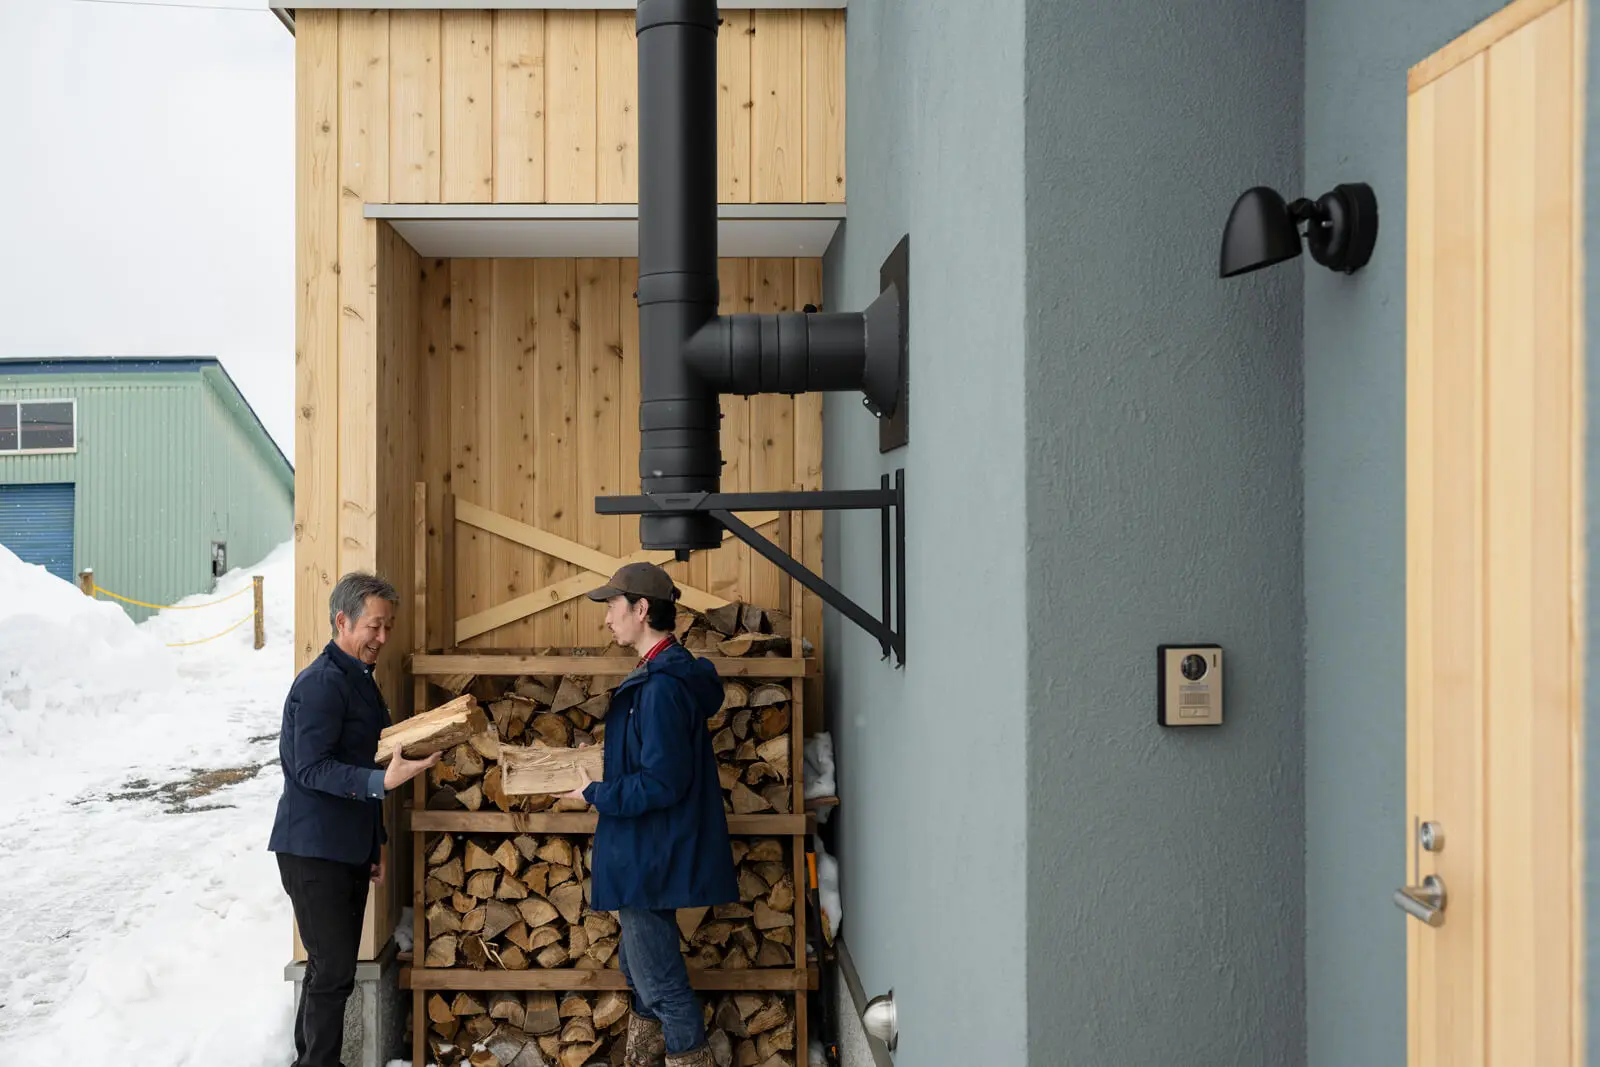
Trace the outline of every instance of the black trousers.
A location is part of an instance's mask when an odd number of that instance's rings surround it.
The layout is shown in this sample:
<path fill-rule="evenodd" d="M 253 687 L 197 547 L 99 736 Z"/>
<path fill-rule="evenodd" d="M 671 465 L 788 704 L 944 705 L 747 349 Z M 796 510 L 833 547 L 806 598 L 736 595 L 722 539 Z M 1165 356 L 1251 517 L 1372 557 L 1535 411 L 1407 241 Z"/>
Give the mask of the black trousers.
<path fill-rule="evenodd" d="M 282 883 L 291 900 L 300 936 L 308 957 L 294 1027 L 296 1054 L 295 1067 L 340 1067 L 346 1003 L 353 989 L 366 903 L 370 885 L 370 867 L 278 853 L 277 857 Z"/>

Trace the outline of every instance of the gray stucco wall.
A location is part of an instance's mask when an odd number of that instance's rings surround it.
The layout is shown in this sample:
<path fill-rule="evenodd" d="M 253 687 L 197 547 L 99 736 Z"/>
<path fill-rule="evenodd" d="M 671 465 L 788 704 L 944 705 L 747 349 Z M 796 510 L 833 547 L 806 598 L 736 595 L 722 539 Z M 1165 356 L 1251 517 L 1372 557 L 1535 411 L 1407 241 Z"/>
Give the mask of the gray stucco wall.
<path fill-rule="evenodd" d="M 1271 0 L 1159 5 L 1029 0 L 1027 31 L 1027 93 L 1029 674 L 1028 982 L 1030 1063 L 1279 1067 L 1304 1061 L 1300 266 L 1293 264 L 1228 282 L 1216 277 L 1221 231 L 1235 197 L 1257 183 L 1295 195 L 1300 187 L 1302 32 L 1299 6 Z M 1226 723 L 1219 729 L 1164 730 L 1155 723 L 1156 646 L 1164 642 L 1220 642 L 1226 653 Z"/>
<path fill-rule="evenodd" d="M 1369 267 L 1351 277 L 1305 268 L 1306 746 L 1308 1048 L 1311 1067 L 1405 1062 L 1406 1008 L 1404 918 L 1389 899 L 1406 877 L 1405 750 L 1405 253 L 1406 71 L 1503 4 L 1503 0 L 1306 0 L 1305 191 L 1316 196 L 1341 180 L 1372 183 L 1380 202 L 1380 244 Z"/>
<path fill-rule="evenodd" d="M 952 1007 L 1004 1039 L 1026 995 L 1028 1062 L 1364 1065 L 1405 1060 L 1405 922 L 1388 897 L 1405 878 L 1404 621 L 1405 70 L 1504 4 L 1499 0 L 1305 0 L 1303 5 L 1237 0 L 1189 11 L 1182 6 L 1026 1 L 1026 358 L 1009 330 L 1019 272 L 1007 177 L 1016 147 L 1016 15 L 932 28 L 958 5 L 855 0 L 850 11 L 850 226 L 827 263 L 832 307 L 858 306 L 873 293 L 878 260 L 904 229 L 914 234 L 914 446 L 880 460 L 871 423 L 848 397 L 828 403 L 828 483 L 867 486 L 898 461 L 911 468 L 913 666 L 902 675 L 882 669 L 867 639 L 830 618 L 830 709 L 840 746 L 846 929 L 869 993 L 897 986 L 908 1062 L 1023 1062 L 975 1039 Z M 1383 230 L 1372 264 L 1347 278 L 1302 261 L 1229 283 L 1215 279 L 1216 246 L 1231 198 L 1257 181 L 1312 196 L 1345 179 L 1371 182 L 1380 197 Z M 1220 731 L 1164 732 L 1153 726 L 1153 646 L 1165 640 L 1217 640 L 1229 650 L 1229 724 Z M 829 572 L 863 597 L 876 593 L 876 525 L 861 518 L 829 523 Z M 984 937 L 955 939 L 962 959 L 989 970 L 982 983 L 933 976 L 952 961 L 937 900 L 959 901 L 983 894 Z M 951 626 L 965 653 L 989 656 L 980 710 L 960 698 L 980 687 L 967 670 L 928 661 L 929 627 Z M 1600 499 L 1600 406 L 1591 401 L 1590 499 Z M 983 841 L 983 870 L 927 855 Z M 1600 131 L 1590 129 L 1588 203 L 1600 203 Z M 1600 970 L 1600 895 L 1591 894 L 1588 962 Z M 1589 884 L 1600 884 L 1600 818 L 1590 819 Z M 1003 667 L 1026 642 L 1025 696 Z M 1590 657 L 1600 653 L 1600 598 L 1590 598 Z M 1027 553 L 1029 588 L 1000 548 Z M 1586 220 L 1590 260 L 1600 259 L 1600 225 Z M 1590 300 L 1590 352 L 1600 334 L 1600 301 Z M 1588 775 L 1592 811 L 1600 811 L 1600 775 Z M 1600 759 L 1600 726 L 1587 733 L 1591 763 Z M 1591 706 L 1600 706 L 1600 671 L 1589 672 Z M 1017 903 L 1026 905 L 1025 934 L 1008 920 Z M 1591 1013 L 1600 1018 L 1600 983 L 1590 983 Z M 951 178 L 981 173 L 983 192 Z M 952 365 L 982 369 L 954 384 Z M 1025 976 L 1012 956 L 1025 935 Z M 1025 894 L 1008 881 L 1024 865 Z M 1026 771 L 1025 798 L 1009 776 Z"/>
<path fill-rule="evenodd" d="M 1022 0 L 1002 0 L 984 7 L 961 0 L 851 0 L 847 34 L 849 222 L 826 261 L 827 304 L 841 310 L 863 307 L 878 292 L 877 267 L 904 233 L 911 233 L 911 446 L 880 457 L 875 424 L 852 395 L 828 398 L 825 423 L 825 480 L 833 488 L 876 487 L 880 470 L 907 469 L 910 631 L 907 668 L 897 673 L 865 634 L 833 613 L 827 618 L 828 710 L 837 742 L 842 805 L 836 816 L 845 912 L 842 928 L 869 996 L 895 987 L 900 1021 L 899 1062 L 925 1067 L 1026 1063 L 1024 890 L 1025 684 L 1024 565 Z M 878 524 L 876 516 L 829 517 L 825 546 L 828 576 L 869 606 L 879 599 Z"/>

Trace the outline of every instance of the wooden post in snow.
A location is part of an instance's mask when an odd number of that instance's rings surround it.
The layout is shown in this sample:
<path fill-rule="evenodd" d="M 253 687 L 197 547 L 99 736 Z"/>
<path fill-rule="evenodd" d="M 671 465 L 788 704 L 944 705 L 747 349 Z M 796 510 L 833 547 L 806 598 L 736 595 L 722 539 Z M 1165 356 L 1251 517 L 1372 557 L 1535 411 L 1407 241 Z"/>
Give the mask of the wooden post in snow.
<path fill-rule="evenodd" d="M 78 585 L 81 591 L 87 596 L 93 597 L 95 586 L 92 568 L 88 568 L 79 572 L 78 577 Z"/>
<path fill-rule="evenodd" d="M 265 643 L 264 622 L 264 600 L 263 577 L 258 575 L 253 577 L 254 611 L 254 648 L 258 650 L 262 649 Z"/>

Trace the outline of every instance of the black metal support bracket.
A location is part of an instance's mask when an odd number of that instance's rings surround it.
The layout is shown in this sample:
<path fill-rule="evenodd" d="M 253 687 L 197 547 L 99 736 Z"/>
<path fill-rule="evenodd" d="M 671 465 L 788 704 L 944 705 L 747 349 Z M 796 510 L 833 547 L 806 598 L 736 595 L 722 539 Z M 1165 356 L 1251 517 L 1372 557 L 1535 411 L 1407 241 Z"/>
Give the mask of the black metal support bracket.
<path fill-rule="evenodd" d="M 600 515 L 706 514 L 877 640 L 885 659 L 894 654 L 897 667 L 905 664 L 906 563 L 905 552 L 905 483 L 903 468 L 890 475 L 882 475 L 878 490 L 826 490 L 786 492 L 707 493 L 669 493 L 596 497 L 596 510 Z M 736 511 L 792 511 L 878 510 L 881 517 L 882 571 L 882 618 L 876 617 L 736 516 Z"/>

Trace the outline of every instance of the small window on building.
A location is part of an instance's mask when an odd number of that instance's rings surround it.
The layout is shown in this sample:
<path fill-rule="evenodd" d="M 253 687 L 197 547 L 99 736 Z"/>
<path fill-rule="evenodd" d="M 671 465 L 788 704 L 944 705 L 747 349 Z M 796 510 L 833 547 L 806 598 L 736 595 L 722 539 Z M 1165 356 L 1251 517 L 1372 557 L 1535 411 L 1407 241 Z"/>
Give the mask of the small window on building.
<path fill-rule="evenodd" d="M 70 400 L 0 402 L 0 452 L 71 451 L 76 448 L 75 402 Z"/>
<path fill-rule="evenodd" d="M 51 401 L 47 402 L 27 402 L 20 404 L 19 448 L 23 450 L 70 449 L 75 445 L 74 404 L 70 401 Z"/>
<path fill-rule="evenodd" d="M 227 573 L 227 548 L 226 543 L 213 541 L 211 545 L 212 555 L 212 570 L 214 578 L 219 578 Z"/>

